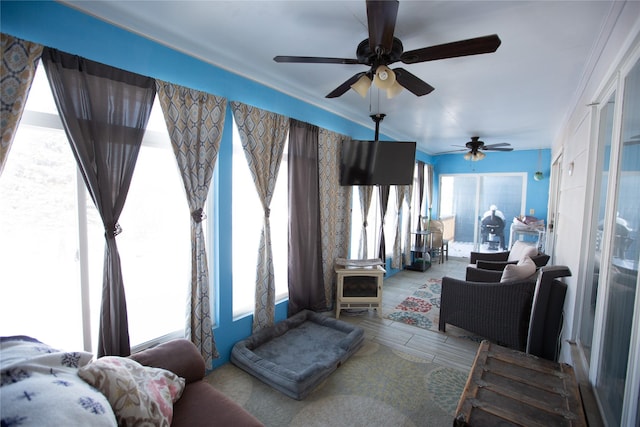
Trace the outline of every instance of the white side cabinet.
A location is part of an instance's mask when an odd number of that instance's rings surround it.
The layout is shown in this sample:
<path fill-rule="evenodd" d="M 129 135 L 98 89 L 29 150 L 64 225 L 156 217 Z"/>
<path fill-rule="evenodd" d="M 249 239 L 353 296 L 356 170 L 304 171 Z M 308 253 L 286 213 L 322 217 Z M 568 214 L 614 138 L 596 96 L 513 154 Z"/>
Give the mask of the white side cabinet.
<path fill-rule="evenodd" d="M 335 269 L 337 277 L 336 314 L 336 319 L 339 318 L 341 309 L 346 308 L 375 308 L 379 317 L 382 317 L 382 302 L 383 278 L 386 271 L 383 267 L 378 265 L 365 267 L 347 266 L 337 265 Z"/>

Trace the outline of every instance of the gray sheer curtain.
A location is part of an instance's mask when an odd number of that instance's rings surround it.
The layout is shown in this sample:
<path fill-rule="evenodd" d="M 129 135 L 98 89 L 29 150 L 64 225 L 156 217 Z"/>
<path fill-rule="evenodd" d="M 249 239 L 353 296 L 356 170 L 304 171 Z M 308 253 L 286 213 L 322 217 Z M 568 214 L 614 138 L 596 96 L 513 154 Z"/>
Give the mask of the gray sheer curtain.
<path fill-rule="evenodd" d="M 324 310 L 326 306 L 322 267 L 321 231 L 319 201 L 318 135 L 319 131 L 317 126 L 291 119 L 290 124 L 288 154 L 289 238 L 288 283 L 289 292 L 288 315 L 293 315 L 304 309 L 316 311 Z"/>
<path fill-rule="evenodd" d="M 192 273 L 187 310 L 186 335 L 199 349 L 205 360 L 206 366 L 211 369 L 213 358 L 219 357 L 215 344 L 211 311 L 210 287 L 205 239 L 202 222 L 206 217 L 203 211 L 209 192 L 210 183 L 217 159 L 225 119 L 226 99 L 202 92 L 165 82 L 157 81 L 158 94 L 176 158 L 182 177 L 191 214 Z"/>
<path fill-rule="evenodd" d="M 367 218 L 370 207 L 373 190 L 373 186 L 358 186 L 361 209 L 363 223 L 362 224 L 362 231 L 360 240 L 359 245 L 359 250 L 358 255 L 360 259 L 368 259 L 368 252 L 367 229 L 368 223 Z"/>
<path fill-rule="evenodd" d="M 390 190 L 390 186 L 386 185 L 382 185 L 378 187 L 380 215 L 381 220 L 380 229 L 380 235 L 378 257 L 384 262 L 386 258 L 386 248 L 384 232 L 385 218 L 387 210 Z"/>
<path fill-rule="evenodd" d="M 19 123 L 21 118 L 42 51 L 43 46 L 16 38 L 3 33 L 0 35 L 1 47 L 1 56 L 0 79 L 3 88 L 0 92 L 0 121 L 1 127 L 0 156 L 0 176 L 1 176 Z"/>
<path fill-rule="evenodd" d="M 402 228 L 403 206 L 403 201 L 404 201 L 406 192 L 410 190 L 411 186 L 396 186 L 396 209 L 397 215 L 395 239 L 394 240 L 392 257 L 391 268 L 399 269 L 403 267 L 402 252 Z"/>
<path fill-rule="evenodd" d="M 411 242 L 412 222 L 412 206 L 413 184 L 405 191 L 405 199 L 408 211 L 407 212 L 407 217 L 406 228 L 404 236 L 404 257 L 405 265 L 411 264 Z"/>
<path fill-rule="evenodd" d="M 130 354 L 130 349 L 126 303 L 120 260 L 115 237 L 122 231 L 117 221 L 123 208 L 155 95 L 155 83 L 153 79 L 108 66 L 45 47 L 42 58 L 59 112 L 74 155 L 88 190 L 102 219 L 105 229 L 105 250 L 102 298 L 98 344 L 98 357 L 107 355 L 126 356 Z"/>
<path fill-rule="evenodd" d="M 269 217 L 270 213 L 269 207 L 275 187 L 277 177 L 289 129 L 289 118 L 237 102 L 231 102 L 231 105 L 249 167 L 264 211 L 264 222 L 260 240 L 256 274 L 256 304 L 253 321 L 253 332 L 274 324 L 275 314 L 275 286 Z"/>

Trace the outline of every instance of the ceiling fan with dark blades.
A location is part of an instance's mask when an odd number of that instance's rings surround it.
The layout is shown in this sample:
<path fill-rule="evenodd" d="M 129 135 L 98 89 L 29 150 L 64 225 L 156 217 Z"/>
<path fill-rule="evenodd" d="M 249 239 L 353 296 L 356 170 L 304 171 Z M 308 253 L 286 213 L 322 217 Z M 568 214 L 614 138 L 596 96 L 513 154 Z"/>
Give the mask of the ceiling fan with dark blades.
<path fill-rule="evenodd" d="M 502 42 L 496 34 L 412 50 L 405 52 L 401 41 L 394 36 L 399 4 L 397 0 L 366 0 L 369 38 L 361 41 L 356 50 L 356 59 L 344 58 L 297 56 L 275 56 L 274 61 L 281 63 L 344 64 L 365 65 L 369 67 L 369 71 L 357 73 L 328 94 L 327 98 L 339 97 L 352 88 L 362 96 L 365 97 L 372 82 L 381 89 L 387 90 L 387 96 L 391 98 L 405 88 L 417 96 L 422 96 L 434 91 L 433 87 L 403 68 L 390 69 L 388 66 L 399 61 L 405 64 L 412 64 L 429 61 L 495 52 Z"/>
<path fill-rule="evenodd" d="M 465 144 L 464 148 L 438 153 L 438 154 L 442 154 L 467 151 L 464 157 L 467 160 L 475 161 L 482 160 L 486 156 L 482 151 L 511 151 L 514 149 L 507 143 L 499 143 L 487 145 L 476 136 L 474 136 Z"/>

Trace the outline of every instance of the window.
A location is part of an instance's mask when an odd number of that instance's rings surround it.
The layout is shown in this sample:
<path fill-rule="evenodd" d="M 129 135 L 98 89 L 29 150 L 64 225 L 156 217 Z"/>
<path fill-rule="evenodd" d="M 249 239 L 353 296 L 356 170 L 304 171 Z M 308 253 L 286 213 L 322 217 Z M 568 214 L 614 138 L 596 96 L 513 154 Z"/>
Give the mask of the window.
<path fill-rule="evenodd" d="M 382 219 L 380 213 L 378 186 L 374 186 L 371 199 L 367 222 L 367 253 L 365 258 L 377 258 L 379 249 L 380 239 L 380 226 Z M 398 216 L 396 197 L 397 187 L 393 185 L 390 186 L 389 197 L 384 222 L 385 247 L 386 257 L 390 259 L 393 255 L 393 246 L 395 239 Z M 350 253 L 350 258 L 356 259 L 360 258 L 359 254 L 360 240 L 362 233 L 362 213 L 360 201 L 360 192 L 358 186 L 352 186 L 352 211 Z M 405 228 L 400 228 L 402 233 Z M 403 206 L 407 205 L 403 201 Z"/>
<path fill-rule="evenodd" d="M 27 334 L 55 347 L 96 351 L 101 292 L 104 245 L 104 228 L 77 169 L 75 160 L 58 115 L 44 69 L 39 66 L 25 110 L 0 181 L 0 255 L 4 261 L 0 273 L 0 298 L 6 302 L 0 312 L 0 335 Z M 190 278 L 190 218 L 183 188 L 160 107 L 156 101 L 139 156 L 125 206 L 119 221 L 124 231 L 117 238 L 127 299 L 131 346 L 183 330 L 186 295 Z"/>
<path fill-rule="evenodd" d="M 255 187 L 237 128 L 234 121 L 233 130 L 232 200 L 233 224 L 232 228 L 233 244 L 233 317 L 253 313 L 255 305 L 255 293 L 256 269 L 261 232 L 263 225 L 264 212 Z M 288 297 L 288 213 L 287 144 L 284 149 L 284 153 L 270 207 L 271 238 L 275 281 L 276 302 Z"/>
<path fill-rule="evenodd" d="M 378 257 L 379 241 L 380 214 L 379 209 L 379 195 L 376 187 L 374 187 L 371 197 L 370 205 L 367 218 L 367 225 L 366 229 L 367 237 L 367 244 L 366 253 L 363 259 Z M 352 192 L 351 229 L 350 258 L 357 259 L 361 258 L 359 249 L 363 225 L 362 209 L 360 201 L 360 186 L 352 186 Z"/>
<path fill-rule="evenodd" d="M 116 238 L 121 259 L 123 277 L 126 294 L 130 337 L 132 345 L 143 343 L 166 334 L 178 331 L 182 337 L 185 323 L 185 310 L 191 279 L 191 247 L 190 214 L 183 183 L 169 137 L 160 104 L 156 98 L 136 165 L 126 202 L 119 221 L 124 231 Z M 102 232 L 94 237 L 104 245 Z M 100 277 L 102 265 L 100 261 Z"/>
<path fill-rule="evenodd" d="M 389 197 L 385 216 L 384 225 L 385 245 L 386 257 L 390 259 L 393 255 L 393 245 L 395 240 L 398 218 L 397 199 L 396 201 L 397 187 L 395 186 L 390 186 Z"/>

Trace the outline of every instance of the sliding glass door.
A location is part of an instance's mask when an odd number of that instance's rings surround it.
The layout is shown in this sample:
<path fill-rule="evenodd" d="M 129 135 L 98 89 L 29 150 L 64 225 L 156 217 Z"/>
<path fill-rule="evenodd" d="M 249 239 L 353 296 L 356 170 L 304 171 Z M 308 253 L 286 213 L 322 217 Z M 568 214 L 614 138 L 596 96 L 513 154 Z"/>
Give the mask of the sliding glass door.
<path fill-rule="evenodd" d="M 601 258 L 597 246 L 594 258 L 602 268 L 598 280 L 598 298 L 603 298 L 599 305 L 603 310 L 601 328 L 599 332 L 599 353 L 595 355 L 596 393 L 603 410 L 603 416 L 607 425 L 637 425 L 637 391 L 640 384 L 638 354 L 640 345 L 637 340 L 640 316 L 637 309 L 638 267 L 640 256 L 639 232 L 640 224 L 640 135 L 640 61 L 630 71 L 624 80 L 622 96 L 621 125 L 618 132 L 615 125 L 611 127 L 613 140 L 620 141 L 612 146 L 609 179 L 607 208 L 601 226 L 599 216 L 594 216 L 603 245 Z M 607 107 L 601 112 L 601 123 L 607 120 Z M 609 135 L 601 139 L 607 154 Z M 602 174 L 605 185 L 607 172 L 605 168 Z M 583 320 L 583 325 L 591 321 L 587 315 Z M 588 305 L 589 301 L 582 303 Z"/>
<path fill-rule="evenodd" d="M 489 210 L 491 205 L 495 205 L 505 215 L 505 244 L 508 244 L 510 228 L 514 217 L 523 215 L 525 207 L 526 183 L 526 174 L 522 173 L 506 174 L 457 174 L 440 176 L 440 187 L 439 216 L 443 218 L 451 216 L 455 216 L 455 230 L 454 241 L 460 244 L 465 244 L 475 250 L 483 250 L 479 231 L 480 219 L 485 211 Z"/>

